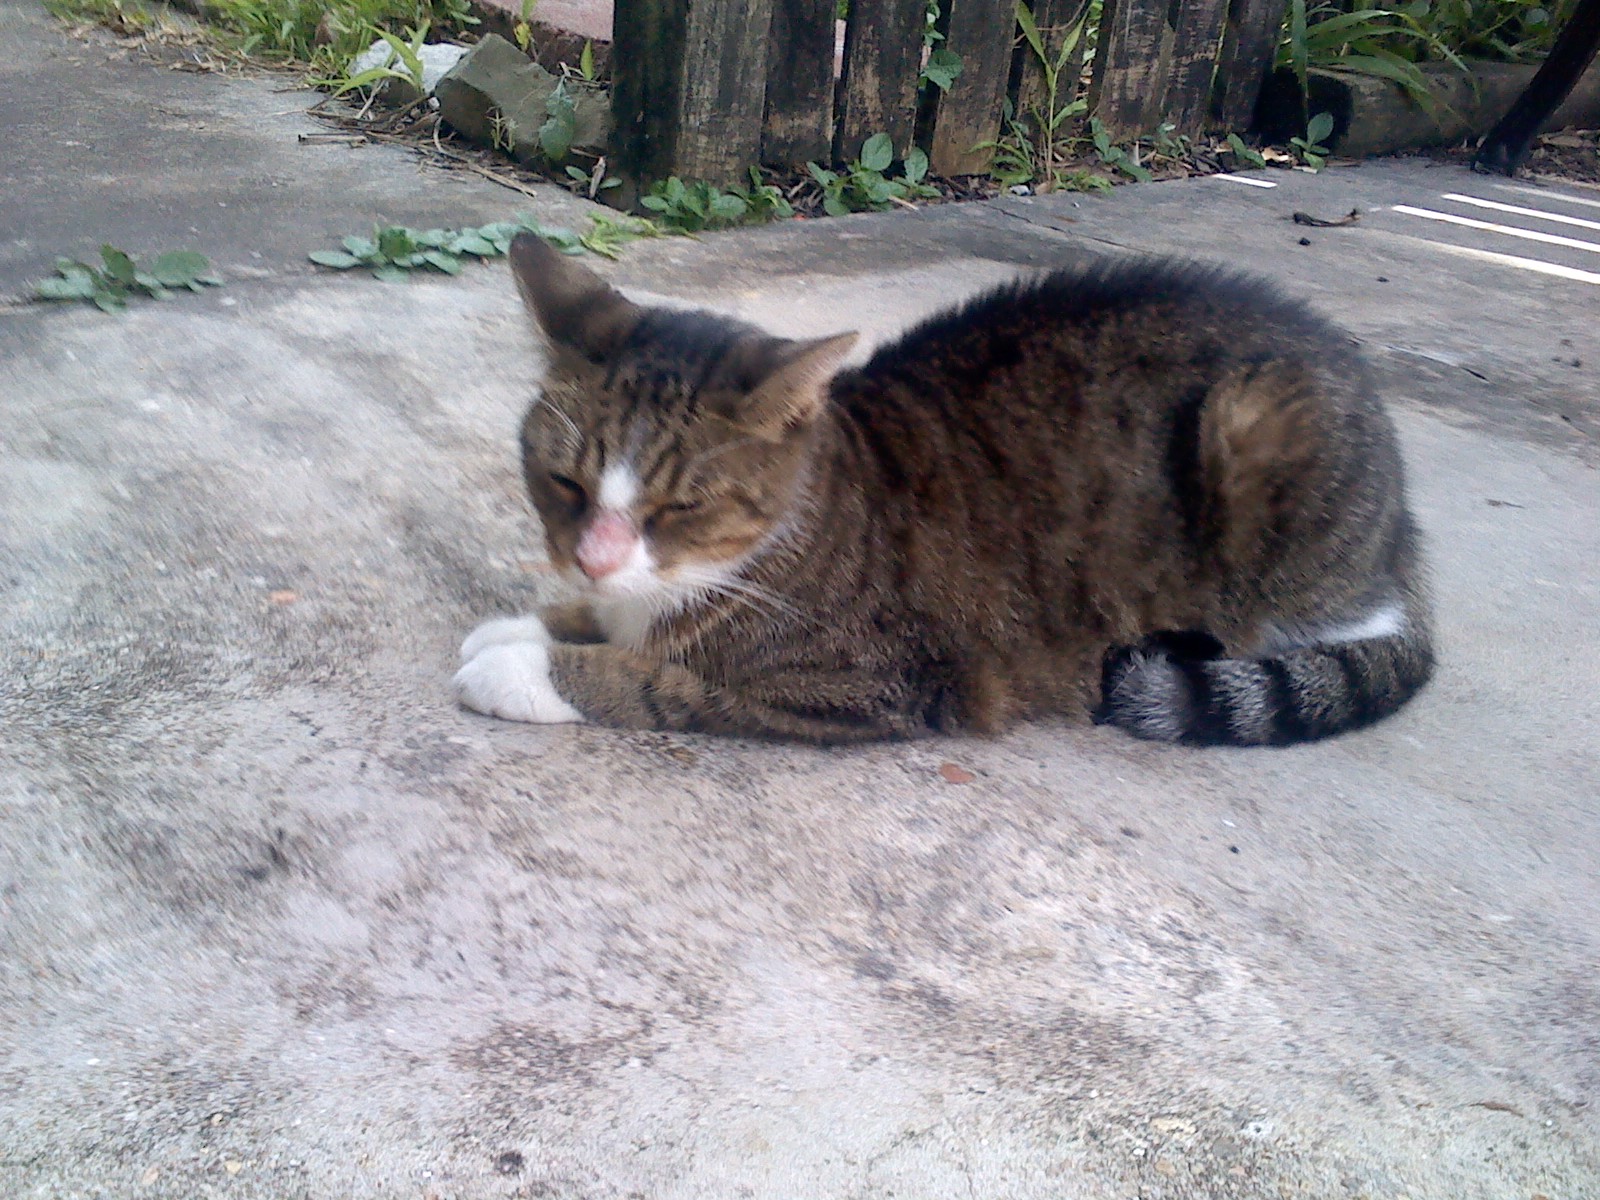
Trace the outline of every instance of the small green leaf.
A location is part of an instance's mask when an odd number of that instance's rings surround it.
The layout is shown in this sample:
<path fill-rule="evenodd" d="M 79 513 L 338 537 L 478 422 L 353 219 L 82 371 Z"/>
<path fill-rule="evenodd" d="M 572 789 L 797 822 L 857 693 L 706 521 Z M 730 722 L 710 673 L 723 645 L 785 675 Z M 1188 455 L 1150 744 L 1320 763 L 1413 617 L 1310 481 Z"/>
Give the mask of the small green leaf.
<path fill-rule="evenodd" d="M 458 275 L 462 269 L 462 265 L 457 257 L 438 250 L 428 250 L 423 252 L 422 257 L 426 263 L 449 275 Z"/>
<path fill-rule="evenodd" d="M 108 291 L 98 291 L 93 296 L 93 303 L 104 312 L 115 313 L 123 311 L 126 307 L 125 302 L 118 294 Z"/>
<path fill-rule="evenodd" d="M 220 276 L 214 273 L 209 273 L 195 277 L 187 283 L 191 290 L 200 291 L 199 285 L 210 286 L 222 286 L 224 281 Z"/>
<path fill-rule="evenodd" d="M 494 257 L 499 251 L 491 241 L 482 237 L 475 230 L 462 232 L 448 248 L 451 253 L 466 253 L 481 257 Z"/>
<path fill-rule="evenodd" d="M 1312 117 L 1307 128 L 1307 140 L 1314 145 L 1320 145 L 1327 138 L 1334 128 L 1334 117 L 1325 111 Z"/>
<path fill-rule="evenodd" d="M 912 184 L 920 183 L 926 175 L 929 168 L 928 156 L 921 148 L 915 147 L 907 154 L 904 163 L 904 174 L 907 181 Z"/>
<path fill-rule="evenodd" d="M 123 251 L 105 243 L 101 248 L 101 252 L 106 274 L 109 278 L 125 285 L 133 283 L 136 275 L 136 267 L 130 256 Z"/>
<path fill-rule="evenodd" d="M 1266 164 L 1263 156 L 1258 152 L 1245 144 L 1236 133 L 1230 133 L 1227 138 L 1227 144 L 1237 158 L 1253 167 L 1264 168 Z"/>
<path fill-rule="evenodd" d="M 945 47 L 941 46 L 932 51 L 922 73 L 921 77 L 940 89 L 947 91 L 962 72 L 963 65 L 959 55 Z"/>
<path fill-rule="evenodd" d="M 377 247 L 378 253 L 388 259 L 397 261 L 415 253 L 417 248 L 410 229 L 391 226 L 378 230 Z"/>
<path fill-rule="evenodd" d="M 594 80 L 596 76 L 592 41 L 586 40 L 580 54 L 579 67 L 580 73 L 585 80 L 590 81 Z"/>
<path fill-rule="evenodd" d="M 887 169 L 893 161 L 893 144 L 888 134 L 881 132 L 870 136 L 862 146 L 860 164 L 865 170 L 881 172 Z"/>
<path fill-rule="evenodd" d="M 350 254 L 364 260 L 374 257 L 378 252 L 376 243 L 370 239 L 354 235 L 344 237 L 341 243 Z"/>
<path fill-rule="evenodd" d="M 210 266 L 209 260 L 203 255 L 192 251 L 172 251 L 158 256 L 150 265 L 149 272 L 163 283 L 172 286 L 181 286 L 208 271 Z"/>
<path fill-rule="evenodd" d="M 441 248 L 448 244 L 454 235 L 452 231 L 443 229 L 431 229 L 418 233 L 414 232 L 413 239 L 419 246 L 434 248 Z"/>
<path fill-rule="evenodd" d="M 54 301 L 66 301 L 88 299 L 94 295 L 95 289 L 92 280 L 72 278 L 49 278 L 36 282 L 35 293 L 39 298 Z"/>
<path fill-rule="evenodd" d="M 310 261 L 319 265 L 341 270 L 352 268 L 360 264 L 361 260 L 353 255 L 335 250 L 315 250 L 308 255 Z"/>
<path fill-rule="evenodd" d="M 564 254 L 577 255 L 584 251 L 580 239 L 569 230 L 559 227 L 548 227 L 540 231 L 539 235 L 551 246 Z"/>
<path fill-rule="evenodd" d="M 745 201 L 738 196 L 725 193 L 718 193 L 712 200 L 710 206 L 710 215 L 719 219 L 727 221 L 736 221 L 745 215 L 748 207 Z"/>
<path fill-rule="evenodd" d="M 407 278 L 407 271 L 391 265 L 383 265 L 374 268 L 372 272 L 374 278 L 386 282 L 394 282 L 401 281 Z"/>

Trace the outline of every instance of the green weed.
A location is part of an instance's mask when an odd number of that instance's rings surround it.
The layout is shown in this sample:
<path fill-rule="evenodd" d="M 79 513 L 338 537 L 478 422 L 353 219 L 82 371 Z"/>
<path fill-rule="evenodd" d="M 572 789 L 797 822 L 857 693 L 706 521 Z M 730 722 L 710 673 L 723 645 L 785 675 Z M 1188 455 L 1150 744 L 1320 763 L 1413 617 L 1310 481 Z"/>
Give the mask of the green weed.
<path fill-rule="evenodd" d="M 653 221 L 621 215 L 613 216 L 604 214 L 596 214 L 591 218 L 592 226 L 590 232 L 578 238 L 580 245 L 593 253 L 611 259 L 620 258 L 620 248 L 636 240 L 662 236 L 662 231 Z"/>
<path fill-rule="evenodd" d="M 1245 144 L 1237 133 L 1228 133 L 1226 143 L 1238 164 L 1262 170 L 1267 165 L 1264 156 L 1258 151 Z"/>
<path fill-rule="evenodd" d="M 991 149 L 994 153 L 990 174 L 1006 187 L 1028 184 L 1040 192 L 1077 188 L 1084 173 L 1066 171 L 1062 127 L 1068 119 L 1085 112 L 1087 102 L 1074 96 L 1077 80 L 1069 70 L 1091 14 L 1087 10 L 1063 35 L 1060 46 L 1052 56 L 1029 8 L 1019 0 L 1014 4 L 1015 19 L 1044 80 L 1043 104 L 1017 114 L 1007 100 L 1004 116 L 1004 131 L 999 139 L 980 143 L 975 149 Z"/>
<path fill-rule="evenodd" d="M 658 182 L 640 200 L 641 205 L 655 214 L 662 227 L 673 232 L 692 235 L 711 230 L 793 217 L 793 209 L 779 189 L 763 182 L 758 170 L 752 167 L 748 170 L 751 182 L 748 188 L 733 187 L 725 191 L 704 181 L 684 181 L 675 176 Z"/>
<path fill-rule="evenodd" d="M 386 281 L 401 281 L 413 270 L 430 269 L 450 275 L 458 275 L 467 261 L 499 257 L 508 253 L 512 239 L 520 232 L 533 232 L 565 254 L 581 254 L 585 247 L 583 239 L 564 228 L 543 226 L 528 215 L 512 221 L 495 223 L 475 228 L 418 230 L 397 226 L 376 226 L 371 237 L 352 235 L 342 239 L 342 250 L 314 250 L 308 256 L 315 264 L 339 270 L 367 267 L 375 278 Z"/>
<path fill-rule="evenodd" d="M 904 159 L 901 178 L 892 178 L 886 174 L 893 163 L 893 146 L 888 134 L 879 132 L 863 142 L 859 157 L 841 171 L 830 170 L 814 162 L 808 164 L 808 171 L 822 190 L 824 211 L 835 217 L 855 212 L 886 210 L 895 205 L 910 206 L 912 198 L 927 198 L 939 195 L 937 190 L 923 182 L 928 170 L 928 156 L 919 148 L 913 148 Z"/>
<path fill-rule="evenodd" d="M 1331 115 L 1325 112 L 1317 114 L 1309 120 L 1305 136 L 1290 137 L 1290 143 L 1296 155 L 1306 165 L 1319 172 L 1331 152 L 1322 142 L 1332 132 L 1335 122 Z"/>
<path fill-rule="evenodd" d="M 1150 182 L 1153 176 L 1137 159 L 1124 148 L 1113 143 L 1109 133 L 1098 118 L 1091 117 L 1089 123 L 1090 137 L 1102 163 L 1115 170 L 1119 171 L 1140 182 Z M 1135 142 L 1135 154 L 1138 147 Z"/>
<path fill-rule="evenodd" d="M 95 265 L 60 257 L 55 262 L 57 276 L 36 282 L 33 292 L 37 298 L 52 301 L 87 301 L 108 313 L 122 311 L 131 296 L 141 295 L 154 299 L 167 299 L 172 291 L 185 288 L 198 293 L 208 286 L 219 286 L 223 281 L 213 273 L 207 257 L 192 251 L 173 251 L 158 256 L 146 266 L 142 266 L 124 251 L 106 243 L 101 248 L 101 264 Z"/>

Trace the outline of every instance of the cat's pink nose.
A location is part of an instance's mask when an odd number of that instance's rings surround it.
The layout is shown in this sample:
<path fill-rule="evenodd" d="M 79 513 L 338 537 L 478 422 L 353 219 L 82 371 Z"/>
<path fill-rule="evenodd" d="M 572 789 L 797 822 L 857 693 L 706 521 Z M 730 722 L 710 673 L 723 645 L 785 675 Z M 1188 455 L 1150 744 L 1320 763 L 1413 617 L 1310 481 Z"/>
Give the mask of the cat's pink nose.
<path fill-rule="evenodd" d="M 578 565 L 587 577 L 597 581 L 617 571 L 627 564 L 639 541 L 639 536 L 631 520 L 620 513 L 602 510 L 581 536 L 576 551 Z"/>

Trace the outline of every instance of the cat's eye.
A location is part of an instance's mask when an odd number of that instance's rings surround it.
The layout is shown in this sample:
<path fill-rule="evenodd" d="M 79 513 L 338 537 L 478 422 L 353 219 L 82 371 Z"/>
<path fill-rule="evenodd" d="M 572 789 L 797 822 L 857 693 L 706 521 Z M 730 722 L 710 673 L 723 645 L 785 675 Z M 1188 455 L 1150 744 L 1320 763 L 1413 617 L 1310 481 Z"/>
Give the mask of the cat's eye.
<path fill-rule="evenodd" d="M 656 509 L 645 522 L 647 529 L 652 529 L 663 519 L 669 519 L 677 517 L 686 517 L 701 511 L 704 507 L 704 501 L 692 499 L 663 505 Z"/>
<path fill-rule="evenodd" d="M 559 497 L 575 511 L 581 511 L 587 503 L 587 496 L 582 486 L 570 478 L 555 472 L 550 472 L 547 479 Z"/>

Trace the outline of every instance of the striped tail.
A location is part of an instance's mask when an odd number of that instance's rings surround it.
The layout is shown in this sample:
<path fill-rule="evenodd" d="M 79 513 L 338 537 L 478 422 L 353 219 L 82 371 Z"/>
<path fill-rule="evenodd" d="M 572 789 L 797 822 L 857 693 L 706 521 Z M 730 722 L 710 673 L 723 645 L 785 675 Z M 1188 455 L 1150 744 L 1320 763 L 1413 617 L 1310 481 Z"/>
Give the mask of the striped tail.
<path fill-rule="evenodd" d="M 1271 657 L 1253 659 L 1225 658 L 1223 644 L 1205 632 L 1164 633 L 1109 651 L 1103 665 L 1101 705 L 1094 718 L 1097 724 L 1113 724 L 1140 738 L 1197 745 L 1283 745 L 1319 739 L 1360 728 L 1393 713 L 1422 688 L 1432 673 L 1434 658 L 1425 624 L 1394 620 L 1346 630 L 1344 637 L 1291 648 Z"/>

